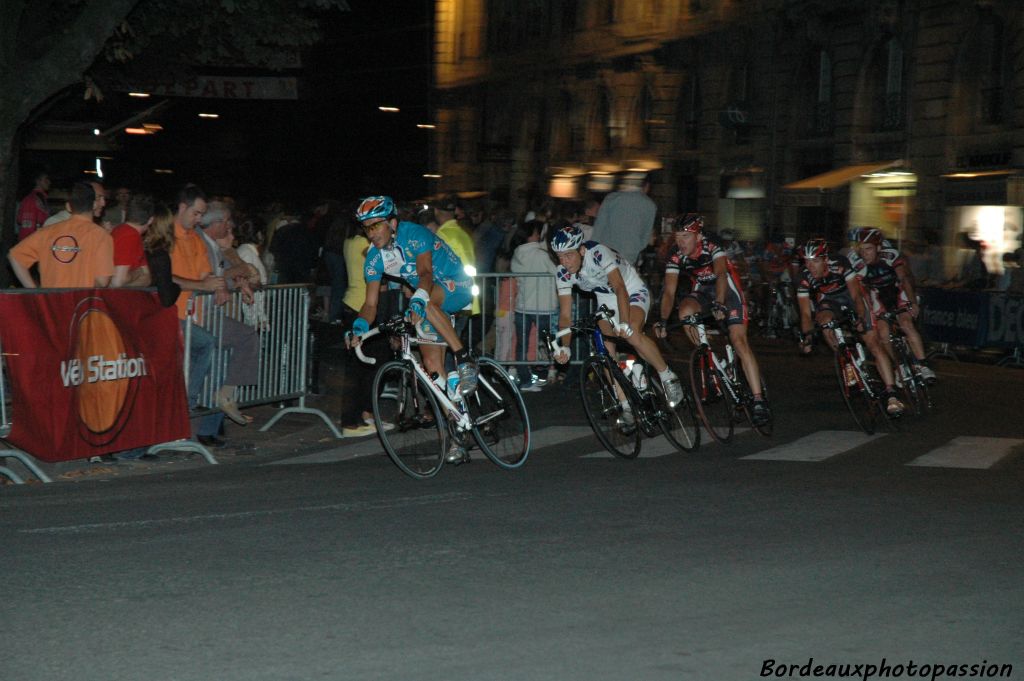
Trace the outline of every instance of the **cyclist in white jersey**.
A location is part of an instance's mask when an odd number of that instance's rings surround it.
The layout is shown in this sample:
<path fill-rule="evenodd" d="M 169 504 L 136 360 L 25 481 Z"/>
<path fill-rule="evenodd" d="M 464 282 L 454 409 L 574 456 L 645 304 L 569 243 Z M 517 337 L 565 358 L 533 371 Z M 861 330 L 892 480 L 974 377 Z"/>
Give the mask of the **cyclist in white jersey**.
<path fill-rule="evenodd" d="M 612 319 L 598 323 L 604 336 L 622 338 L 658 372 L 671 408 L 683 400 L 683 389 L 677 376 L 668 366 L 655 342 L 643 333 L 643 328 L 650 305 L 650 293 L 633 266 L 626 262 L 612 249 L 594 241 L 584 241 L 583 231 L 576 225 L 559 230 L 551 240 L 551 250 L 557 254 L 560 264 L 555 275 L 559 304 L 559 329 L 569 328 L 572 322 L 572 287 L 595 293 L 598 304 L 607 306 L 614 314 Z M 570 334 L 563 337 L 561 345 L 555 355 L 555 360 L 563 364 L 569 361 L 571 338 Z M 615 343 L 606 341 L 610 353 L 614 356 Z M 624 411 L 623 418 L 628 421 L 633 415 Z"/>

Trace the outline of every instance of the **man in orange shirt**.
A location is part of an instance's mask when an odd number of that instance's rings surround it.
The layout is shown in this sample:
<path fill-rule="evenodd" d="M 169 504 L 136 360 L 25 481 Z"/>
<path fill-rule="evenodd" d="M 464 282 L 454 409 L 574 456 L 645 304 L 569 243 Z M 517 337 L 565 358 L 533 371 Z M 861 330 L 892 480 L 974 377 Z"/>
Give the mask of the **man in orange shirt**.
<path fill-rule="evenodd" d="M 25 288 L 88 288 L 108 286 L 113 274 L 113 244 L 110 234 L 93 222 L 93 214 L 96 192 L 92 184 L 78 181 L 73 187 L 69 203 L 70 218 L 43 228 L 31 234 L 11 249 L 8 257 L 13 271 Z M 37 262 L 39 267 L 40 281 L 38 286 L 28 270 Z"/>
<path fill-rule="evenodd" d="M 227 296 L 224 278 L 213 274 L 207 248 L 203 239 L 196 231 L 196 226 L 208 208 L 205 194 L 197 185 L 187 184 L 179 194 L 174 227 L 175 235 L 175 244 L 171 255 L 172 279 L 183 289 L 176 303 L 184 334 L 191 322 L 189 354 L 188 392 L 190 409 L 194 408 L 198 402 L 204 380 L 210 370 L 217 341 L 208 331 L 190 321 L 187 310 L 188 303 L 193 291 L 213 291 L 216 298 Z M 197 428 L 196 439 L 205 446 L 223 447 L 226 443 L 213 432 L 207 432 L 207 427 L 214 422 L 210 419 L 202 419 Z"/>

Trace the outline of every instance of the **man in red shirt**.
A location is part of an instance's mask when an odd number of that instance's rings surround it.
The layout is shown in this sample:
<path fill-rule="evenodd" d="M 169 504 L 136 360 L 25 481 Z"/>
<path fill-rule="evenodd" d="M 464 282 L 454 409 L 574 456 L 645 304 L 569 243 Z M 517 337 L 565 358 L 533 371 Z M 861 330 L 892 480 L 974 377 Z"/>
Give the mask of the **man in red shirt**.
<path fill-rule="evenodd" d="M 47 195 L 51 182 L 47 173 L 41 172 L 35 176 L 34 189 L 21 200 L 17 213 L 18 240 L 21 241 L 41 227 L 50 216 L 47 204 Z"/>
<path fill-rule="evenodd" d="M 152 223 L 154 214 L 154 203 L 152 197 L 141 194 L 132 197 L 129 201 L 125 212 L 127 220 L 113 229 L 111 233 L 114 246 L 114 272 L 111 287 L 145 287 L 150 285 L 151 278 L 143 246 L 142 236 Z"/>

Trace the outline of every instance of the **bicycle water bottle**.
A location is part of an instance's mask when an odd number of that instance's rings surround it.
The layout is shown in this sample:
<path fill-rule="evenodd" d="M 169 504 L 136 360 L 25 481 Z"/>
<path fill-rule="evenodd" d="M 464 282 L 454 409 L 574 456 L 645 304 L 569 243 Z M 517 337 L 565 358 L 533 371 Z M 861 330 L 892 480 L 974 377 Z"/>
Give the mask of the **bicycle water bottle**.
<path fill-rule="evenodd" d="M 726 344 L 725 346 L 727 358 L 727 373 L 731 381 L 736 382 L 735 363 L 735 357 L 733 348 L 731 344 Z"/>
<path fill-rule="evenodd" d="M 446 383 L 447 387 L 446 391 L 449 398 L 453 401 L 457 401 L 462 400 L 458 390 L 459 382 L 459 374 L 455 371 L 448 372 Z"/>
<path fill-rule="evenodd" d="M 858 341 L 856 344 L 857 355 L 857 359 L 858 365 L 862 365 L 866 362 L 866 358 L 864 349 L 863 345 Z"/>
<path fill-rule="evenodd" d="M 630 377 L 631 381 L 638 391 L 642 394 L 647 390 L 648 384 L 646 375 L 640 362 L 634 362 L 630 372 Z"/>

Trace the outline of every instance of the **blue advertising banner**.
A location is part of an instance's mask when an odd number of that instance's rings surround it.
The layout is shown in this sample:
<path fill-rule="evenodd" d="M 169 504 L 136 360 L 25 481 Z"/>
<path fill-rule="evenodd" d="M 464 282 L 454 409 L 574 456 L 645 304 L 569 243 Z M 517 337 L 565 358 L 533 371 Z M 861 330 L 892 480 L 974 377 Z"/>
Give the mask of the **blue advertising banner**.
<path fill-rule="evenodd" d="M 942 289 L 919 289 L 921 309 L 919 320 L 926 339 L 931 342 L 946 343 L 971 347 L 983 347 L 987 330 L 990 294 L 986 292 Z"/>
<path fill-rule="evenodd" d="M 1008 295 L 1004 293 L 994 293 L 989 296 L 987 320 L 985 331 L 984 347 L 1007 347 L 1012 348 L 1024 346 L 1024 297 Z"/>

